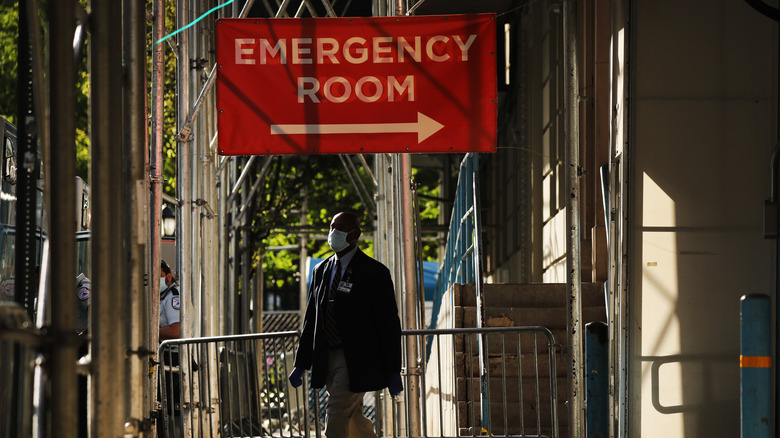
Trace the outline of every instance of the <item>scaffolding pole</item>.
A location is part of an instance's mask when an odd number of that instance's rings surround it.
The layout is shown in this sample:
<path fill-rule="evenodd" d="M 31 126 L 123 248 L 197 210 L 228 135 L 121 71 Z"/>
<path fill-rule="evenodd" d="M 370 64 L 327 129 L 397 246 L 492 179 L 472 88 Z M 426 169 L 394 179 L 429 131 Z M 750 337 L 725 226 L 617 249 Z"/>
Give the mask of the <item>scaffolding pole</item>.
<path fill-rule="evenodd" d="M 149 217 L 150 223 L 149 272 L 150 278 L 148 290 L 149 303 L 147 307 L 147 321 L 149 321 L 147 344 L 152 351 L 156 351 L 159 344 L 159 312 L 160 300 L 159 279 L 161 275 L 160 259 L 162 190 L 163 178 L 163 162 L 162 158 L 164 139 L 163 117 L 164 111 L 164 79 L 165 45 L 157 43 L 152 49 L 151 96 L 151 111 L 150 166 Z M 152 41 L 158 41 L 165 35 L 165 0 L 153 0 Z M 146 397 L 146 408 L 150 415 L 156 409 L 157 395 L 157 367 L 153 367 L 152 375 L 146 380 L 146 385 L 151 393 Z M 167 260 L 168 264 L 173 265 L 176 260 Z"/>
<path fill-rule="evenodd" d="M 122 248 L 123 221 L 125 217 L 122 144 L 122 80 L 123 74 L 121 33 L 115 31 L 122 28 L 121 10 L 112 0 L 93 0 L 91 4 L 91 105 L 92 117 L 91 121 L 92 175 L 90 179 L 93 198 L 93 230 L 92 234 L 93 290 L 100 291 L 92 296 L 92 376 L 91 398 L 93 419 L 91 437 L 116 437 L 124 434 L 128 400 L 126 381 L 116 377 L 127 375 L 127 337 L 129 322 L 124 304 L 127 293 L 124 283 L 126 265 Z"/>
<path fill-rule="evenodd" d="M 122 292 L 125 302 L 125 311 L 129 314 L 126 338 L 127 351 L 127 378 L 123 381 L 129 398 L 125 413 L 125 431 L 127 435 L 137 436 L 142 432 L 144 415 L 144 397 L 151 391 L 151 387 L 144 387 L 144 378 L 148 371 L 148 358 L 146 352 L 152 350 L 145 347 L 145 333 L 149 331 L 150 322 L 145 311 L 148 296 L 145 283 L 146 265 L 148 187 L 145 177 L 146 152 L 145 81 L 146 58 L 145 51 L 146 37 L 145 2 L 141 0 L 124 0 L 123 7 L 125 26 L 123 26 L 125 74 L 123 87 L 124 93 L 124 143 L 123 160 L 127 181 L 124 185 L 126 204 L 131 206 L 125 221 L 123 233 L 125 245 L 124 254 L 127 265 L 125 283 L 126 287 Z"/>
<path fill-rule="evenodd" d="M 51 264 L 51 281 L 52 315 L 51 333 L 61 337 L 52 343 L 51 392 L 52 407 L 51 416 L 52 423 L 57 425 L 58 435 L 65 438 L 78 436 L 76 370 L 77 344 L 75 339 L 66 335 L 76 332 L 76 312 L 73 299 L 74 280 L 76 276 L 75 247 L 76 216 L 75 205 L 75 170 L 76 164 L 75 141 L 75 121 L 73 117 L 51 117 L 51 158 L 58 164 L 51 167 L 51 210 L 54 218 L 71 218 L 71 220 L 51 220 L 51 259 L 57 262 Z M 51 114 L 73 114 L 75 110 L 75 70 L 71 43 L 73 30 L 73 20 L 64 19 L 74 15 L 73 0 L 63 0 L 49 3 L 49 16 L 63 18 L 51 21 L 50 69 L 57 72 L 57 79 L 50 82 Z"/>
<path fill-rule="evenodd" d="M 411 169 L 411 156 L 407 154 L 400 154 L 400 161 L 401 184 L 396 188 L 400 191 L 401 201 L 401 207 L 398 211 L 401 216 L 403 248 L 403 269 L 405 309 L 405 329 L 410 330 L 417 330 L 417 271 L 415 265 L 415 235 L 413 225 L 413 213 L 411 187 L 412 180 Z M 422 372 L 418 364 L 417 337 L 410 335 L 407 339 L 407 383 L 409 422 L 408 436 L 421 436 L 420 399 L 420 387 L 418 377 Z"/>
<path fill-rule="evenodd" d="M 582 348 L 582 326 L 580 232 L 579 179 L 580 168 L 579 157 L 579 93 L 577 55 L 577 2 L 573 0 L 565 0 L 563 6 L 564 48 L 565 52 L 564 65 L 567 86 L 565 91 L 566 131 L 565 143 L 566 151 L 566 187 L 568 195 L 566 197 L 566 253 L 568 305 L 567 334 L 569 349 L 569 398 L 570 404 L 569 415 L 570 437 L 579 438 L 584 435 L 584 364 Z"/>

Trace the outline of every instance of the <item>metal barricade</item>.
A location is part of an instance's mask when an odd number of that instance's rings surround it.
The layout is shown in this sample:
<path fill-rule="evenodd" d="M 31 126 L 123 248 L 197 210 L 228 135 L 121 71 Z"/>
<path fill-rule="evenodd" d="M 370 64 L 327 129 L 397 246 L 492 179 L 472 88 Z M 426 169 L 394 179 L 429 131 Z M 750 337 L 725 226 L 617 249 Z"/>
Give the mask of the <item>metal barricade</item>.
<path fill-rule="evenodd" d="M 402 331 L 402 337 L 417 336 L 419 367 L 402 371 L 405 388 L 415 379 L 421 390 L 419 403 L 410 404 L 406 390 L 393 400 L 386 391 L 366 394 L 364 414 L 373 421 L 378 436 L 406 437 L 411 429 L 409 406 L 420 405 L 421 437 L 448 437 L 490 435 L 498 437 L 558 437 L 558 395 L 556 367 L 556 344 L 550 331 L 543 327 L 507 327 L 505 328 L 413 330 Z M 165 341 L 160 348 L 161 365 L 159 374 L 161 383 L 162 422 L 158 423 L 158 435 L 168 437 L 222 436 L 261 437 L 322 437 L 327 399 L 325 390 L 310 390 L 307 378 L 301 388 L 293 389 L 287 379 L 291 369 L 299 332 L 272 333 Z M 478 342 L 480 337 L 488 360 L 488 372 L 480 376 Z M 488 406 L 482 410 L 480 394 L 487 394 Z M 483 412 L 487 412 L 490 422 L 482 422 Z M 405 355 L 407 342 L 401 340 Z"/>
<path fill-rule="evenodd" d="M 420 366 L 418 370 L 405 370 L 404 380 L 407 387 L 411 379 L 417 379 L 422 390 L 421 398 L 422 437 L 476 436 L 481 435 L 523 437 L 558 437 L 558 396 L 556 364 L 556 345 L 552 334 L 546 327 L 469 328 L 403 331 L 404 336 L 417 336 L 419 346 L 428 350 L 419 352 Z M 397 400 L 394 404 L 397 408 L 392 423 L 395 430 L 384 430 L 380 436 L 405 436 L 407 413 L 403 412 L 404 400 Z M 478 342 L 480 338 L 487 358 L 487 372 L 480 377 Z M 489 402 L 484 410 L 481 405 L 481 392 Z M 483 411 L 489 416 L 489 422 L 482 422 Z"/>
<path fill-rule="evenodd" d="M 192 437 L 199 436 L 245 437 L 254 436 L 294 437 L 308 435 L 310 421 L 307 409 L 306 385 L 296 390 L 290 386 L 287 377 L 292 369 L 294 351 L 299 335 L 298 331 L 173 340 L 162 342 L 159 351 L 159 388 L 158 397 L 161 406 L 158 437 Z"/>

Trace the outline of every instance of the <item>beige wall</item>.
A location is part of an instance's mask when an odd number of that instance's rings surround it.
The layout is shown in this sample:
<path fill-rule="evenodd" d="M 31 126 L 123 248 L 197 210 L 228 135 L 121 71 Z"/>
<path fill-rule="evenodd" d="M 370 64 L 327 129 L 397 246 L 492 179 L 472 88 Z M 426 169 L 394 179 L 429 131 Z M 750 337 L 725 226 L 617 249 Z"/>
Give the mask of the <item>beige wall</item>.
<path fill-rule="evenodd" d="M 773 293 L 775 265 L 774 242 L 762 238 L 763 202 L 768 197 L 769 162 L 776 130 L 777 25 L 750 9 L 743 1 L 726 0 L 670 1 L 633 1 L 632 42 L 629 51 L 633 101 L 629 114 L 630 209 L 629 274 L 630 327 L 629 382 L 629 429 L 633 436 L 696 437 L 739 436 L 739 296 L 748 293 Z"/>

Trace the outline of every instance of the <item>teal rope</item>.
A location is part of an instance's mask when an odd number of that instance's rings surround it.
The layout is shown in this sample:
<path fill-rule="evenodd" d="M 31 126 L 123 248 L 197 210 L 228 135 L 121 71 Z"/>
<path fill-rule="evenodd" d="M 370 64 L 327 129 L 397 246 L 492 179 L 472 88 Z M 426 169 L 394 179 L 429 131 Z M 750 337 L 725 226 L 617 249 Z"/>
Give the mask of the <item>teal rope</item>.
<path fill-rule="evenodd" d="M 154 43 L 152 47 L 158 44 L 191 27 L 213 12 L 234 2 L 234 0 L 229 0 L 224 3 L 216 6 L 212 8 L 203 14 L 192 22 L 170 34 L 162 38 Z"/>

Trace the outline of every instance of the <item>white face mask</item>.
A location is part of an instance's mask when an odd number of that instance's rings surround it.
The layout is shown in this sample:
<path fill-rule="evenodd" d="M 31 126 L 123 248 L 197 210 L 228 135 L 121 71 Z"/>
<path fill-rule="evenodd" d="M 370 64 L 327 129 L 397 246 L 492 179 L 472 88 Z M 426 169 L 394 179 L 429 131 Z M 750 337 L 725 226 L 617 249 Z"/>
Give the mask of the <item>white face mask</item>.
<path fill-rule="evenodd" d="M 334 229 L 332 229 L 328 236 L 328 242 L 331 248 L 337 253 L 343 250 L 349 246 L 349 244 L 346 239 L 348 233 Z"/>
<path fill-rule="evenodd" d="M 166 283 L 166 279 L 165 277 L 161 277 L 160 280 L 160 292 L 164 292 L 168 287 L 168 286 Z"/>

